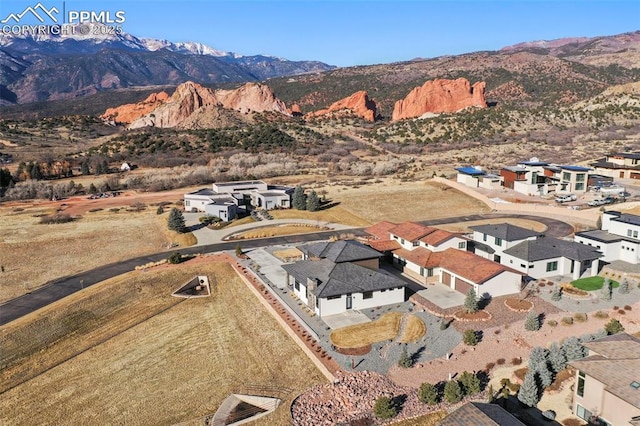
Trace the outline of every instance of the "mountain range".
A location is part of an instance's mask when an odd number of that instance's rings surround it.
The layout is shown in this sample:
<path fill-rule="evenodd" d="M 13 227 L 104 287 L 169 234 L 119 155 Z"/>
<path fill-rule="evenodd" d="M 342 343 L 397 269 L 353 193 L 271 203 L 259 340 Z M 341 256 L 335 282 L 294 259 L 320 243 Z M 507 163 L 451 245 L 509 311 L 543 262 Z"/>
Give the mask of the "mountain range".
<path fill-rule="evenodd" d="M 87 36 L 75 26 L 65 35 L 37 35 L 26 33 L 18 36 L 5 34 L 0 37 L 0 105 L 73 98 L 107 90 L 154 85 L 175 85 L 191 80 L 206 84 L 259 81 L 269 78 L 330 70 L 335 67 L 316 61 L 292 61 L 282 58 L 263 55 L 245 56 L 237 53 L 221 51 L 197 42 L 175 43 L 169 41 L 136 37 L 130 34 L 102 34 L 101 24 L 93 24 Z"/>

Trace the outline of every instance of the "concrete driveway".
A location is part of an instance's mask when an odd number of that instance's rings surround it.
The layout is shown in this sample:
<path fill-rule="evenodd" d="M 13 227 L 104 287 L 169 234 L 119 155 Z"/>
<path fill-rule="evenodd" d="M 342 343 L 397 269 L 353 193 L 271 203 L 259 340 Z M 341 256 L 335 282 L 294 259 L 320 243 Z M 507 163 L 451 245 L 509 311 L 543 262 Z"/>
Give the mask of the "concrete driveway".
<path fill-rule="evenodd" d="M 258 248 L 246 251 L 245 254 L 252 260 L 259 265 L 259 270 L 257 271 L 277 287 L 280 288 L 285 288 L 287 285 L 287 273 L 281 266 L 283 263 L 276 257 L 271 254 L 264 248 Z"/>
<path fill-rule="evenodd" d="M 322 317 L 325 323 L 333 330 L 340 328 L 358 324 L 366 323 L 372 321 L 366 315 L 358 311 L 351 310 L 340 314 L 330 315 Z"/>
<path fill-rule="evenodd" d="M 452 289 L 448 286 L 440 283 L 432 284 L 428 285 L 426 289 L 419 291 L 416 293 L 443 309 L 464 305 L 465 295 Z"/>

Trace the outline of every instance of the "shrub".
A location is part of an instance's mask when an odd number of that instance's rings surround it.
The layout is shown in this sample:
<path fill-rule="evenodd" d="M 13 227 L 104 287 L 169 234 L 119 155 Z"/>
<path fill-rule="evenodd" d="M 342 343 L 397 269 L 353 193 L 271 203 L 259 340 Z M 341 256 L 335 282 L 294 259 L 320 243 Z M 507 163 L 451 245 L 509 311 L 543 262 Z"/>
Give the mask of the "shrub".
<path fill-rule="evenodd" d="M 375 416 L 380 419 L 389 419 L 395 417 L 397 414 L 397 409 L 391 398 L 385 396 L 381 396 L 376 399 L 374 404 L 373 411 Z"/>
<path fill-rule="evenodd" d="M 564 325 L 572 325 L 573 323 L 573 318 L 571 317 L 563 317 L 561 321 Z"/>
<path fill-rule="evenodd" d="M 538 315 L 534 311 L 530 311 L 527 315 L 526 317 L 524 326 L 526 330 L 531 331 L 536 331 L 540 329 L 540 321 Z"/>
<path fill-rule="evenodd" d="M 241 244 L 237 244 L 235 248 L 235 254 L 238 258 L 239 257 L 243 255 L 243 251 L 240 245 Z"/>
<path fill-rule="evenodd" d="M 479 343 L 478 336 L 475 330 L 469 329 L 464 331 L 463 336 L 463 341 L 466 345 L 470 346 L 474 346 L 478 344 Z"/>
<path fill-rule="evenodd" d="M 579 322 L 586 322 L 588 318 L 586 313 L 575 313 L 573 316 L 574 319 Z"/>
<path fill-rule="evenodd" d="M 606 312 L 602 311 L 598 311 L 594 314 L 594 318 L 595 317 L 599 319 L 605 319 L 609 317 L 609 314 Z"/>
<path fill-rule="evenodd" d="M 181 233 L 187 232 L 187 230 L 183 213 L 175 207 L 171 209 L 168 218 L 168 229 Z"/>
<path fill-rule="evenodd" d="M 440 325 L 439 326 L 440 330 L 445 330 L 447 329 L 449 325 L 449 321 L 445 320 L 447 319 L 442 318 L 440 321 Z"/>
<path fill-rule="evenodd" d="M 74 220 L 69 214 L 65 213 L 57 213 L 52 215 L 48 215 L 41 217 L 40 222 L 42 224 L 57 224 L 66 223 L 70 222 Z"/>
<path fill-rule="evenodd" d="M 511 364 L 515 366 L 520 365 L 522 363 L 522 359 L 519 357 L 515 357 L 511 359 Z"/>
<path fill-rule="evenodd" d="M 492 385 L 490 384 L 487 391 L 487 403 L 489 403 L 490 404 L 495 402 L 495 390 L 494 390 Z"/>
<path fill-rule="evenodd" d="M 444 390 L 444 397 L 445 401 L 451 404 L 456 403 L 462 400 L 463 395 L 462 390 L 457 380 L 451 380 L 446 383 Z"/>
<path fill-rule="evenodd" d="M 629 283 L 626 277 L 625 279 L 622 279 L 618 288 L 618 292 L 621 294 L 628 294 L 630 290 L 629 287 Z"/>
<path fill-rule="evenodd" d="M 488 372 L 495 367 L 495 363 L 491 362 L 490 362 L 485 365 L 485 371 Z"/>
<path fill-rule="evenodd" d="M 626 311 L 623 309 L 619 309 L 617 312 L 622 315 L 626 314 Z"/>
<path fill-rule="evenodd" d="M 630 305 L 625 305 L 624 307 L 624 311 L 625 310 L 629 311 L 633 309 L 632 308 Z"/>
<path fill-rule="evenodd" d="M 413 363 L 411 357 L 408 355 L 406 347 L 407 346 L 403 346 L 403 348 L 400 357 L 398 361 L 398 365 L 403 368 L 409 368 L 411 367 Z"/>
<path fill-rule="evenodd" d="M 157 209 L 156 212 L 157 215 L 160 215 L 164 213 L 164 208 L 161 204 Z"/>
<path fill-rule="evenodd" d="M 562 292 L 560 287 L 556 284 L 555 284 L 552 290 L 551 295 L 551 299 L 554 301 L 560 301 L 562 297 Z"/>
<path fill-rule="evenodd" d="M 479 303 L 475 290 L 472 288 L 470 288 L 467 293 L 466 296 L 464 303 L 465 310 L 469 313 L 474 313 L 478 311 L 479 307 Z"/>
<path fill-rule="evenodd" d="M 439 403 L 439 394 L 436 387 L 433 384 L 425 382 L 426 383 L 422 383 L 418 391 L 418 397 L 421 402 L 426 404 L 433 405 Z"/>
<path fill-rule="evenodd" d="M 503 358 L 499 358 L 496 362 L 497 365 L 504 365 L 506 362 L 507 361 Z"/>
<path fill-rule="evenodd" d="M 607 277 L 605 277 L 603 283 L 601 291 L 601 298 L 604 300 L 611 300 L 612 294 L 612 288 L 610 279 Z"/>
<path fill-rule="evenodd" d="M 168 262 L 171 264 L 178 264 L 182 262 L 182 257 L 180 253 L 178 252 L 173 252 L 168 259 Z"/>
<path fill-rule="evenodd" d="M 608 335 L 611 335 L 619 333 L 624 331 L 624 328 L 620 322 L 616 319 L 612 319 L 606 324 L 605 324 L 604 328 Z"/>
<path fill-rule="evenodd" d="M 459 381 L 462 387 L 464 395 L 469 396 L 474 395 L 480 392 L 480 381 L 478 377 L 474 374 L 467 371 L 464 371 L 460 377 Z"/>
<path fill-rule="evenodd" d="M 548 319 L 547 324 L 552 327 L 556 327 L 558 324 L 559 323 L 555 320 L 549 320 Z"/>

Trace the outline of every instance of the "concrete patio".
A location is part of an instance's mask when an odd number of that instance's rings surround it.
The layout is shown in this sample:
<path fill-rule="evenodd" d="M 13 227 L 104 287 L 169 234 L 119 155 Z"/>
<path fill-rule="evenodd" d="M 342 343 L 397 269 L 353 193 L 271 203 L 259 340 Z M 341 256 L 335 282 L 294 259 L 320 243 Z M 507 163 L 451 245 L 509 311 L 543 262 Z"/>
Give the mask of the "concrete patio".
<path fill-rule="evenodd" d="M 465 295 L 455 290 L 444 284 L 437 283 L 435 284 L 430 284 L 424 289 L 417 292 L 417 294 L 432 302 L 441 308 L 444 309 L 463 305 L 465 300 Z"/>

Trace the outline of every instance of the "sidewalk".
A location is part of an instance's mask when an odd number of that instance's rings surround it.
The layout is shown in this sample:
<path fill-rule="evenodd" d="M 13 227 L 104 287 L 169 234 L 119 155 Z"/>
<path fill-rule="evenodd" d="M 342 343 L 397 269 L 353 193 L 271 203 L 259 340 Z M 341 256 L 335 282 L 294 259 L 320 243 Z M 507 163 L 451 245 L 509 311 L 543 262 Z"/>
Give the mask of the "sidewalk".
<path fill-rule="evenodd" d="M 205 213 L 184 213 L 185 221 L 186 225 L 191 228 L 192 232 L 197 239 L 197 246 L 213 244 L 228 241 L 224 239 L 233 234 L 264 227 L 292 224 L 300 224 L 315 225 L 321 227 L 325 227 L 331 230 L 347 230 L 357 228 L 352 226 L 306 219 L 281 219 L 267 220 L 229 227 L 218 230 L 213 230 L 204 226 L 198 221 Z"/>

